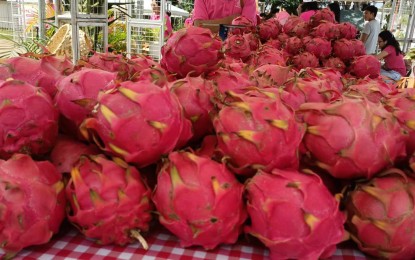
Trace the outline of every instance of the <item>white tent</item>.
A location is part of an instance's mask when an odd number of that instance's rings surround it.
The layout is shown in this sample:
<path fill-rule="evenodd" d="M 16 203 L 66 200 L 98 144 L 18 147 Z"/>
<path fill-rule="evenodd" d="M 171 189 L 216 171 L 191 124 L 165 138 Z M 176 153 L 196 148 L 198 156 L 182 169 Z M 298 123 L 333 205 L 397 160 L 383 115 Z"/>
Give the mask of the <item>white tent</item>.
<path fill-rule="evenodd" d="M 185 10 L 173 5 L 169 5 L 169 6 L 171 13 L 172 16 L 181 17 L 187 17 L 191 14 Z M 151 14 L 152 12 L 151 4 L 152 0 L 144 0 L 144 13 L 147 14 Z"/>

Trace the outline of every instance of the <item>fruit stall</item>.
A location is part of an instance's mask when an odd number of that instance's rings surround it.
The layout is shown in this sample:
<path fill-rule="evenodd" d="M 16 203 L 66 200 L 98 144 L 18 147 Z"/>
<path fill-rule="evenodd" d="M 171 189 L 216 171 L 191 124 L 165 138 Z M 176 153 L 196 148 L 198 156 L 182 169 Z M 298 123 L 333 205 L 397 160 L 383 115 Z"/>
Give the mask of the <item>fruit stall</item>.
<path fill-rule="evenodd" d="M 327 8 L 319 9 L 307 23 L 293 14 L 283 24 L 275 17 L 256 25 L 243 16 L 235 18 L 223 38 L 205 28 L 190 26 L 166 35 L 163 19 L 150 21 L 137 0 L 108 18 L 109 2 L 74 0 L 55 3 L 57 29 L 45 45 L 37 44 L 41 52 L 27 51 L 0 61 L 0 257 L 7 259 L 321 259 L 344 260 L 385 259 L 415 259 L 415 83 L 411 63 L 415 58 L 410 39 L 406 43 L 406 68 L 400 80 L 396 81 L 381 75 L 382 63 L 375 56 L 366 54 L 355 25 L 349 22 L 335 23 L 334 14 Z M 126 51 L 108 51 L 112 19 L 126 19 L 127 33 Z M 157 39 L 157 55 L 141 51 L 145 40 L 133 36 L 153 32 L 151 40 Z M 170 7 L 162 0 L 159 12 L 163 13 Z M 415 1 L 408 1 L 410 10 L 414 10 Z M 45 19 L 52 19 L 47 14 L 37 14 Z M 409 27 L 414 25 L 410 15 Z"/>

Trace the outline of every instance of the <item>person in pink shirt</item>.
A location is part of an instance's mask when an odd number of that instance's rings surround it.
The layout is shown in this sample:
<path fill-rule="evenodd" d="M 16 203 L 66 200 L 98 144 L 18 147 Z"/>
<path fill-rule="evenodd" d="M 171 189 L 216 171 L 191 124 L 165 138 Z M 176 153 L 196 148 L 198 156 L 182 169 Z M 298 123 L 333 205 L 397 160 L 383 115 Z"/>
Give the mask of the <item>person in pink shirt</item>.
<path fill-rule="evenodd" d="M 306 22 L 309 22 L 312 15 L 313 16 L 315 14 L 318 9 L 318 3 L 313 1 L 303 1 L 305 2 L 301 3 L 297 9 L 298 14 L 300 18 Z"/>
<path fill-rule="evenodd" d="M 152 10 L 153 10 L 153 14 L 150 16 L 150 20 L 160 20 L 160 0 L 153 0 L 151 4 Z M 167 39 L 171 36 L 173 30 L 172 27 L 170 16 L 170 14 L 166 13 L 165 16 L 165 30 L 164 37 L 165 41 Z"/>
<path fill-rule="evenodd" d="M 378 38 L 378 44 L 381 52 L 375 56 L 380 60 L 384 60 L 384 64 L 382 66 L 381 71 L 381 75 L 389 78 L 395 81 L 399 80 L 401 77 L 406 75 L 406 68 L 403 55 L 400 47 L 399 43 L 391 32 L 386 30 L 379 33 Z"/>
<path fill-rule="evenodd" d="M 284 25 L 290 16 L 290 15 L 283 7 L 280 11 L 275 14 L 275 18 L 278 20 L 281 25 Z"/>
<path fill-rule="evenodd" d="M 184 26 L 187 28 L 191 26 L 193 26 L 193 10 L 192 10 L 189 17 L 185 19 Z"/>
<path fill-rule="evenodd" d="M 255 25 L 257 24 L 257 20 L 256 15 L 257 15 L 256 0 L 195 0 L 194 7 L 194 13 L 193 17 L 194 25 L 197 26 L 208 28 L 213 32 L 218 32 L 220 24 L 231 24 L 233 19 L 239 16 L 243 16 L 250 20 Z"/>

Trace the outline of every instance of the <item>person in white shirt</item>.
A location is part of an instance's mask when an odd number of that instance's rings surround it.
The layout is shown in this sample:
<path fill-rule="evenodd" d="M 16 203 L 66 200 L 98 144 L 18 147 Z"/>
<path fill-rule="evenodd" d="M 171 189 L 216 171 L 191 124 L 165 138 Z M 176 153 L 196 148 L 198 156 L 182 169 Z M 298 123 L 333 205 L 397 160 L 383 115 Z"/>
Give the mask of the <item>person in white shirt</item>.
<path fill-rule="evenodd" d="M 366 54 L 375 54 L 378 36 L 380 32 L 380 22 L 375 19 L 378 11 L 377 7 L 373 6 L 367 6 L 364 10 L 364 17 L 365 21 L 368 21 L 365 25 L 361 35 L 360 40 L 364 43 L 366 50 Z"/>

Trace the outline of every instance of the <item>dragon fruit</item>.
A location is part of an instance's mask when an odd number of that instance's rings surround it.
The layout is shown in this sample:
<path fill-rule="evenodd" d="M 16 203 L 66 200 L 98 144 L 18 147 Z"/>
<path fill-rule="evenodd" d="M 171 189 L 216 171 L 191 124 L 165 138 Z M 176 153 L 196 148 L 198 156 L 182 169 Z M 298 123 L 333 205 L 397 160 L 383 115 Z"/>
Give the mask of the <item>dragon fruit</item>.
<path fill-rule="evenodd" d="M 257 169 L 271 170 L 275 168 L 285 169 L 283 168 L 297 169 L 299 164 L 298 151 L 298 147 L 301 142 L 304 133 L 302 125 L 296 122 L 293 111 L 280 102 L 279 96 L 274 94 L 267 98 L 260 96 L 256 96 L 252 92 L 252 96 L 242 95 L 234 95 L 231 100 L 226 100 L 226 105 L 220 110 L 218 114 L 213 120 L 214 127 L 216 131 L 219 143 L 218 148 L 224 155 L 228 157 L 229 167 L 232 167 L 237 173 L 246 174 L 250 174 Z"/>
<path fill-rule="evenodd" d="M 183 108 L 185 117 L 192 122 L 193 130 L 193 139 L 197 140 L 206 135 L 213 132 L 213 126 L 210 119 L 210 114 L 214 108 L 208 89 L 213 89 L 212 82 L 205 79 L 200 76 L 198 77 L 193 77 L 187 76 L 186 78 L 171 82 L 170 89 L 177 97 Z"/>
<path fill-rule="evenodd" d="M 317 57 L 313 54 L 309 52 L 305 51 L 293 57 L 292 61 L 296 68 L 301 69 L 308 67 L 310 67 L 314 68 L 319 66 L 319 61 Z"/>
<path fill-rule="evenodd" d="M 54 96 L 57 90 L 56 87 L 56 83 L 63 77 L 73 71 L 74 67 L 72 63 L 66 58 L 60 58 L 52 56 L 45 56 L 39 60 L 23 56 L 21 57 L 14 57 L 5 61 L 3 65 L 1 65 L 8 69 L 0 74 L 0 79 L 5 80 L 9 78 L 20 80 L 37 87 L 41 88 L 52 97 Z"/>
<path fill-rule="evenodd" d="M 304 22 L 300 17 L 291 15 L 293 16 L 291 16 L 289 17 L 283 27 L 283 32 L 289 35 L 294 36 L 293 34 L 294 34 L 293 30 L 296 25 Z"/>
<path fill-rule="evenodd" d="M 343 62 L 347 62 L 351 60 L 355 55 L 355 51 L 353 47 L 353 43 L 350 40 L 346 39 L 343 38 L 343 39 L 336 40 L 333 45 L 333 52 L 336 57 L 340 58 Z"/>
<path fill-rule="evenodd" d="M 332 50 L 331 43 L 330 41 L 322 38 L 316 37 L 314 38 L 309 40 L 305 45 L 305 50 L 313 54 L 318 58 L 320 59 L 325 58 L 331 55 Z"/>
<path fill-rule="evenodd" d="M 258 35 L 254 33 L 244 33 L 243 36 L 245 39 L 249 44 L 251 51 L 257 51 L 257 48 L 258 50 L 260 44 L 260 40 Z"/>
<path fill-rule="evenodd" d="M 322 102 L 327 103 L 331 101 L 336 100 L 341 94 L 336 85 L 332 85 L 330 81 L 325 78 L 319 79 L 315 77 L 299 78 L 301 77 L 294 77 L 284 83 L 284 90 L 291 95 L 283 95 L 282 100 L 292 108 L 295 110 L 299 109 L 300 105 L 307 102 Z"/>
<path fill-rule="evenodd" d="M 340 33 L 339 29 L 336 24 L 329 22 L 322 22 L 316 27 L 315 27 L 311 33 L 314 37 L 318 37 L 327 39 L 328 40 L 335 40 L 339 38 L 340 37 Z"/>
<path fill-rule="evenodd" d="M 338 92 L 342 92 L 344 87 L 344 85 L 342 79 L 342 75 L 336 70 L 329 68 L 306 68 L 305 71 L 304 77 L 307 78 L 312 77 L 310 78 L 315 78 L 327 81 L 332 87 L 333 90 L 337 90 Z"/>
<path fill-rule="evenodd" d="M 415 208 L 413 203 L 413 199 L 415 195 L 415 180 L 400 170 L 396 169 L 391 169 L 364 183 L 357 183 L 353 189 L 347 195 L 345 203 L 348 214 L 347 228 L 350 232 L 352 238 L 363 252 L 376 257 L 376 259 L 415 259 L 415 242 L 413 238 L 415 235 Z"/>
<path fill-rule="evenodd" d="M 54 107 L 50 96 L 41 89 L 24 82 L 16 80 L 4 81 L 0 86 L 0 158 L 6 159 L 15 153 L 24 153 L 36 156 L 45 154 L 50 151 L 54 144 L 58 134 L 58 112 Z"/>
<path fill-rule="evenodd" d="M 308 35 L 310 30 L 309 25 L 307 22 L 298 22 L 294 27 L 291 32 L 292 35 L 302 38 Z"/>
<path fill-rule="evenodd" d="M 292 55 L 295 55 L 301 52 L 303 48 L 303 43 L 301 39 L 295 36 L 288 38 L 285 43 L 285 50 Z"/>
<path fill-rule="evenodd" d="M 254 70 L 251 75 L 251 79 L 255 79 L 258 83 L 259 88 L 260 87 L 275 86 L 280 86 L 282 85 L 288 80 L 290 71 L 290 67 L 279 66 L 279 65 L 266 64 Z"/>
<path fill-rule="evenodd" d="M 113 87 L 113 83 L 116 79 L 116 73 L 109 72 L 98 69 L 91 69 L 85 68 L 62 79 L 57 86 L 58 92 L 54 98 L 55 105 L 59 110 L 61 117 L 61 130 L 66 133 L 71 134 L 75 134 L 78 132 L 78 128 L 82 121 L 90 115 L 94 107 L 97 103 L 97 99 L 99 91 L 106 90 Z"/>
<path fill-rule="evenodd" d="M 340 38 L 343 38 L 351 40 L 351 39 L 355 39 L 357 35 L 357 30 L 356 26 L 349 22 L 344 22 L 337 24 L 337 26 L 339 29 L 340 34 Z"/>
<path fill-rule="evenodd" d="M 176 73 L 181 77 L 185 77 L 188 73 L 192 73 L 192 76 L 197 76 L 210 71 L 216 68 L 218 63 L 221 58 L 221 41 L 212 35 L 209 29 L 193 26 L 190 27 L 181 29 L 173 33 L 173 34 L 162 48 L 162 56 L 161 63 L 164 68 L 171 73 Z"/>
<path fill-rule="evenodd" d="M 235 59 L 242 59 L 240 60 L 245 61 L 248 59 L 251 54 L 251 49 L 250 44 L 247 40 L 243 35 L 236 34 L 230 36 L 225 40 L 223 48 L 224 48 L 225 55 L 227 55 Z"/>
<path fill-rule="evenodd" d="M 272 48 L 279 49 L 283 48 L 282 47 L 282 43 L 277 39 L 273 39 L 269 40 L 262 45 L 265 46 Z"/>
<path fill-rule="evenodd" d="M 265 43 L 268 40 L 277 38 L 282 29 L 281 26 L 278 21 L 277 21 L 273 19 L 270 19 L 263 22 L 258 25 L 258 32 L 261 42 Z"/>
<path fill-rule="evenodd" d="M 409 139 L 406 145 L 407 156 L 412 156 L 415 152 L 415 108 L 415 99 L 414 101 L 415 93 L 415 88 L 409 88 L 407 89 L 399 89 L 397 92 L 391 93 L 385 101 L 387 109 L 392 112 L 392 113 L 397 120 L 408 133 L 409 135 Z"/>
<path fill-rule="evenodd" d="M 325 170 L 336 178 L 349 179 L 362 177 L 365 178 L 370 178 L 385 168 L 390 166 L 397 160 L 405 156 L 405 144 L 408 137 L 401 131 L 401 127 L 396 123 L 391 114 L 380 103 L 373 103 L 369 101 L 362 96 L 358 95 L 349 96 L 343 95 L 343 99 L 329 104 L 323 103 L 308 103 L 301 105 L 300 111 L 307 126 L 307 130 L 303 142 L 305 147 L 315 159 L 317 165 Z"/>
<path fill-rule="evenodd" d="M 392 92 L 392 90 L 381 78 L 380 80 L 376 79 L 372 79 L 368 77 L 364 77 L 366 78 L 356 80 L 355 82 L 347 87 L 347 91 L 350 92 L 354 92 L 354 91 L 358 92 L 363 95 L 369 100 L 376 103 L 386 100 L 387 95 Z"/>
<path fill-rule="evenodd" d="M 259 67 L 266 64 L 273 64 L 283 66 L 285 66 L 287 60 L 285 56 L 284 58 L 283 52 L 273 48 L 267 47 L 263 47 L 259 50 L 258 50 L 256 54 L 254 54 L 250 61 L 249 60 L 250 64 L 256 67 Z"/>
<path fill-rule="evenodd" d="M 157 186 L 153 194 L 153 200 L 159 214 L 159 222 L 179 238 L 182 247 L 199 245 L 207 249 L 212 249 L 223 243 L 234 244 L 242 230 L 242 225 L 247 217 L 245 206 L 243 200 L 243 185 L 239 183 L 233 174 L 224 165 L 205 157 L 201 157 L 189 152 L 172 152 L 164 163 L 158 175 Z"/>
<path fill-rule="evenodd" d="M 343 74 L 346 70 L 346 66 L 345 64 L 340 58 L 336 57 L 330 57 L 330 58 L 323 60 L 323 66 L 328 68 L 332 68 L 338 71 Z"/>
<path fill-rule="evenodd" d="M 65 215 L 65 195 L 63 191 L 64 185 L 61 180 L 61 176 L 50 162 L 44 161 L 34 161 L 31 157 L 21 154 L 15 154 L 7 161 L 0 160 L 0 206 L 1 210 L 0 219 L 0 247 L 6 252 L 5 259 L 12 257 L 22 249 L 28 246 L 47 243 L 51 238 L 53 234 L 58 232 Z"/>
<path fill-rule="evenodd" d="M 230 34 L 234 35 L 237 34 L 242 34 L 246 33 L 251 32 L 253 31 L 255 27 L 253 24 L 253 22 L 244 16 L 239 16 L 235 18 L 234 18 L 231 23 L 232 25 L 241 26 L 241 28 L 233 28 L 230 32 Z"/>
<path fill-rule="evenodd" d="M 357 39 L 354 39 L 350 40 L 354 52 L 354 56 L 361 56 L 366 54 L 366 50 L 364 45 L 362 41 Z"/>
<path fill-rule="evenodd" d="M 270 259 L 324 259 L 329 257 L 335 252 L 337 244 L 347 239 L 349 234 L 344 230 L 343 225 L 347 218 L 339 209 L 339 202 L 332 196 L 319 177 L 310 171 L 306 171 L 306 174 L 295 171 L 274 170 L 269 174 L 260 170 L 246 185 L 248 201 L 247 207 L 251 222 L 250 226 L 246 226 L 245 232 L 257 238 L 270 249 Z"/>
<path fill-rule="evenodd" d="M 310 18 L 310 19 L 309 23 L 311 27 L 315 27 L 319 25 L 322 21 L 330 22 L 331 23 L 335 23 L 335 16 L 333 12 L 328 8 L 322 8 L 324 9 L 317 10 Z"/>
<path fill-rule="evenodd" d="M 381 64 L 380 62 L 375 56 L 371 55 L 365 55 L 361 56 L 355 57 L 349 69 L 352 74 L 357 76 L 358 77 L 362 78 L 366 76 L 368 76 L 371 78 L 375 78 L 379 76 L 380 74 Z"/>
<path fill-rule="evenodd" d="M 82 156 L 72 169 L 71 174 L 71 178 L 66 187 L 66 194 L 70 204 L 70 208 L 67 213 L 69 221 L 76 226 L 86 237 L 93 239 L 99 244 L 103 245 L 110 244 L 123 245 L 134 242 L 136 238 L 142 243 L 143 248 L 147 249 L 146 242 L 141 236 L 139 232 L 148 230 L 151 217 L 152 204 L 150 199 L 151 191 L 143 181 L 137 169 L 118 158 L 113 161 L 107 159 L 102 155 L 88 156 Z"/>
<path fill-rule="evenodd" d="M 147 81 L 131 82 L 121 82 L 117 88 L 109 90 L 101 94 L 98 98 L 99 105 L 95 109 L 94 117 L 85 119 L 80 128 L 82 133 L 85 138 L 95 142 L 100 149 L 110 154 L 123 158 L 127 162 L 134 163 L 142 167 L 154 163 L 159 159 L 161 155 L 166 154 L 173 150 L 182 139 L 187 140 L 191 139 L 191 124 L 188 120 L 184 118 L 183 111 L 176 97 L 166 88 L 161 88 Z"/>
<path fill-rule="evenodd" d="M 219 69 L 215 71 L 210 73 L 205 78 L 213 83 L 213 89 L 208 89 L 209 95 L 213 98 L 217 98 L 221 99 L 223 95 L 227 92 L 232 91 L 242 93 L 248 88 L 255 86 L 255 82 L 250 80 L 248 77 L 242 74 L 224 69 Z"/>
<path fill-rule="evenodd" d="M 59 173 L 64 174 L 70 174 L 73 166 L 79 159 L 83 155 L 95 155 L 100 153 L 99 149 L 93 145 L 88 145 L 81 142 L 68 136 L 59 135 L 55 145 L 52 150 L 50 154 L 50 160 L 55 166 Z"/>

